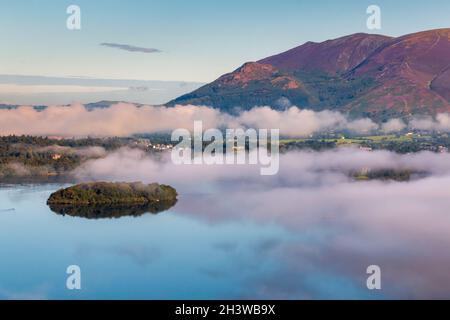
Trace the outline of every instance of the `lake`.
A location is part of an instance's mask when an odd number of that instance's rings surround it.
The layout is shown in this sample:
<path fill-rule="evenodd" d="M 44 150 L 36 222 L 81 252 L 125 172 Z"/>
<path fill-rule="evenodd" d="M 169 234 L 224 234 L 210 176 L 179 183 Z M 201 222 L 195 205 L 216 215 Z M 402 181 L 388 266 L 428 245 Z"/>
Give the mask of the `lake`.
<path fill-rule="evenodd" d="M 362 222 L 345 211 L 342 218 L 331 212 L 314 212 L 317 218 L 309 219 L 309 213 L 301 214 L 303 206 L 298 206 L 299 217 L 292 220 L 281 212 L 269 207 L 270 215 L 252 202 L 256 191 L 248 196 L 248 201 L 231 195 L 227 200 L 219 192 L 200 193 L 181 193 L 177 205 L 165 212 L 113 219 L 88 219 L 54 214 L 45 203 L 50 194 L 65 185 L 58 184 L 32 185 L 8 185 L 0 187 L 0 298 L 5 299 L 279 299 L 334 299 L 349 298 L 364 299 L 449 297 L 447 269 L 449 258 L 448 247 L 441 240 L 439 230 L 434 230 L 436 237 L 422 237 L 413 241 L 402 235 L 397 219 L 380 221 L 375 232 L 369 227 L 377 221 Z M 382 290 L 368 290 L 366 284 L 366 268 L 373 264 L 380 265 L 382 272 Z M 77 264 L 81 269 L 81 290 L 67 290 L 66 285 L 66 267 Z M 443 219 L 435 224 L 447 222 L 448 217 L 430 215 L 428 219 Z M 248 212 L 250 204 L 255 212 Z"/>

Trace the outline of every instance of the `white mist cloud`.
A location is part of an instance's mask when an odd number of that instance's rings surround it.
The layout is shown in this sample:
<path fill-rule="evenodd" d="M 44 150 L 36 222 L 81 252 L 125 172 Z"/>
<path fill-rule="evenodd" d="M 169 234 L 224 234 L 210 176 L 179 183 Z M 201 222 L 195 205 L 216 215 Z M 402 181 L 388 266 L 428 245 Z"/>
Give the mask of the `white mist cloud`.
<path fill-rule="evenodd" d="M 0 110 L 0 135 L 16 134 L 74 136 L 127 136 L 139 133 L 149 133 L 165 131 L 171 131 L 178 128 L 192 129 L 195 120 L 203 120 L 203 129 L 225 127 L 230 128 L 245 127 L 265 129 L 279 129 L 282 136 L 302 137 L 321 132 L 346 130 L 359 134 L 370 134 L 378 131 L 387 132 L 395 132 L 403 130 L 408 127 L 412 129 L 450 131 L 450 114 L 440 114 L 433 118 L 414 118 L 407 124 L 399 119 L 392 119 L 380 126 L 368 118 L 350 119 L 342 113 L 328 110 L 318 112 L 299 108 L 294 106 L 282 111 L 273 110 L 269 107 L 257 107 L 234 116 L 209 107 L 188 105 L 171 107 L 157 106 L 137 106 L 126 103 L 119 103 L 108 108 L 96 109 L 89 111 L 80 104 L 74 104 L 70 106 L 52 106 L 39 111 L 27 106 L 23 106 L 12 110 Z"/>
<path fill-rule="evenodd" d="M 242 113 L 234 120 L 241 125 L 258 128 L 279 128 L 282 135 L 291 136 L 306 136 L 317 132 L 329 130 L 342 130 L 346 129 L 358 133 L 368 133 L 377 129 L 379 127 L 368 118 L 360 119 L 352 121 L 339 112 L 327 111 L 315 112 L 311 110 L 302 110 L 296 107 L 291 107 L 284 111 L 278 111 L 274 110 L 269 107 L 258 107 Z"/>
<path fill-rule="evenodd" d="M 23 106 L 12 110 L 0 110 L 0 135 L 6 135 L 13 134 L 79 136 L 93 135 L 98 136 L 126 136 L 137 133 L 144 133 L 171 130 L 179 127 L 191 129 L 195 120 L 202 119 L 205 127 L 217 127 L 224 122 L 223 116 L 219 111 L 209 108 L 192 106 L 171 108 L 150 106 L 138 107 L 131 104 L 119 103 L 108 108 L 89 111 L 85 109 L 83 105 L 77 104 L 65 107 L 57 106 L 51 106 L 42 111 L 38 111 L 30 107 Z"/>
<path fill-rule="evenodd" d="M 311 283 L 317 283 L 317 276 L 336 277 L 341 280 L 346 279 L 365 292 L 366 267 L 372 264 L 380 265 L 383 273 L 383 294 L 394 297 L 411 298 L 447 298 L 450 278 L 446 268 L 450 263 L 450 215 L 448 211 L 450 204 L 450 154 L 439 154 L 427 152 L 405 155 L 384 151 L 367 152 L 352 147 L 322 152 L 294 152 L 281 155 L 279 175 L 261 177 L 256 167 L 244 166 L 173 165 L 168 159 L 158 161 L 138 150 L 121 149 L 102 159 L 90 161 L 75 171 L 81 180 L 93 179 L 119 181 L 145 180 L 172 184 L 179 192 L 179 202 L 170 214 L 188 217 L 213 225 L 254 222 L 259 225 L 278 226 L 290 234 L 289 240 L 277 238 L 272 247 L 254 249 L 255 261 L 278 261 L 279 271 L 261 278 L 249 279 L 252 297 L 302 297 L 306 292 L 313 297 L 336 297 L 337 292 Z M 429 172 L 430 176 L 408 182 L 354 181 L 348 177 L 348 171 L 362 168 L 410 169 Z M 339 298 L 345 294 L 344 290 L 339 292 Z M 349 297 L 355 297 L 352 290 Z"/>
<path fill-rule="evenodd" d="M 292 136 L 305 136 L 321 131 L 333 129 L 345 129 L 360 133 L 367 133 L 377 129 L 377 125 L 368 119 L 362 119 L 351 121 L 338 112 L 327 111 L 317 112 L 292 107 L 284 111 L 276 111 L 266 107 L 255 108 L 233 117 L 216 109 L 200 106 L 177 106 L 172 108 L 152 106 L 137 107 L 131 104 L 120 103 L 107 108 L 87 111 L 82 104 L 76 104 L 69 106 L 51 106 L 41 111 L 25 106 L 10 110 L 0 110 L 0 135 L 14 134 L 80 136 L 94 135 L 99 136 L 125 136 L 138 133 L 148 133 L 172 130 L 178 128 L 192 129 L 195 120 L 203 120 L 203 128 L 229 127 L 227 128 L 248 127 L 266 129 L 280 129 L 281 135 Z"/>
<path fill-rule="evenodd" d="M 420 117 L 413 119 L 410 123 L 410 127 L 414 129 L 425 130 L 446 131 L 450 131 L 450 114 L 446 113 L 440 113 L 442 114 L 437 114 L 435 118 L 431 117 Z"/>
<path fill-rule="evenodd" d="M 172 163 L 169 154 L 161 160 L 157 160 L 152 156 L 138 149 L 123 148 L 109 154 L 104 158 L 88 161 L 77 169 L 75 173 L 78 178 L 85 181 L 90 180 L 130 181 L 141 180 L 145 182 L 152 182 L 157 181 L 177 185 L 189 184 L 192 189 L 192 181 L 201 187 L 215 181 L 230 181 L 237 180 L 261 186 L 310 186 L 326 184 L 331 185 L 351 180 L 348 176 L 349 172 L 367 169 L 375 170 L 384 169 L 408 170 L 438 175 L 450 174 L 450 153 L 438 154 L 430 152 L 423 152 L 404 155 L 386 151 L 379 151 L 367 152 L 351 147 L 319 152 L 291 152 L 280 155 L 280 172 L 271 178 L 260 177 L 259 165 L 176 165 Z"/>
<path fill-rule="evenodd" d="M 398 132 L 404 130 L 407 126 L 401 119 L 393 118 L 395 119 L 391 119 L 381 125 L 381 131 L 388 133 Z"/>

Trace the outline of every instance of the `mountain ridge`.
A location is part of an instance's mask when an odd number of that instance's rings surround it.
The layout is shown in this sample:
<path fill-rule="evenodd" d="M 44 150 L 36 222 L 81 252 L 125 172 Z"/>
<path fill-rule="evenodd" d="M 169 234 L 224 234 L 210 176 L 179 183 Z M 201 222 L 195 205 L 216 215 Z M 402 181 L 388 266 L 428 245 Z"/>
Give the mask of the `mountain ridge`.
<path fill-rule="evenodd" d="M 168 106 L 193 104 L 210 106 L 231 113 L 237 110 L 248 110 L 256 106 L 268 105 L 277 110 L 282 110 L 291 105 L 318 111 L 329 109 L 343 112 L 355 117 L 367 116 L 375 120 L 383 121 L 392 117 L 408 118 L 414 115 L 433 115 L 440 112 L 450 112 L 450 28 L 445 28 L 419 32 L 398 37 L 362 33 L 358 33 L 322 42 L 309 42 L 286 51 L 254 62 L 247 62 L 237 69 L 194 91 L 169 102 Z"/>

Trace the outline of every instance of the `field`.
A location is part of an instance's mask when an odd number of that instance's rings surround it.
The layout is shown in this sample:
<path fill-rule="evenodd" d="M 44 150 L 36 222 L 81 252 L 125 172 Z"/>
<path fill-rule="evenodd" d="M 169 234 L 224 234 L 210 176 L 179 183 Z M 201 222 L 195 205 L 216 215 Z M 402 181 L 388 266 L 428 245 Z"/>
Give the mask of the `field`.
<path fill-rule="evenodd" d="M 450 147 L 450 139 L 447 134 L 429 133 L 424 134 L 420 133 L 406 133 L 408 134 L 388 135 L 356 136 L 332 135 L 297 139 L 289 138 L 280 140 L 280 146 L 281 150 L 306 149 L 320 150 L 346 146 L 353 146 L 363 148 L 367 150 L 387 150 L 402 153 L 407 153 L 424 151 L 441 152 L 446 152 Z"/>

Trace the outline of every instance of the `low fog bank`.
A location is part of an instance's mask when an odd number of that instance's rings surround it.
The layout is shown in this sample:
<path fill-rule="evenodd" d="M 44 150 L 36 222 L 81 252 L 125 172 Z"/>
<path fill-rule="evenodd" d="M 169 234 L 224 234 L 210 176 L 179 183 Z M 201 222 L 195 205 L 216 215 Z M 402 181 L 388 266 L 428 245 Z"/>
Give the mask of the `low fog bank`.
<path fill-rule="evenodd" d="M 277 260 L 281 267 L 268 278 L 248 279 L 252 297 L 265 298 L 276 296 L 280 298 L 325 298 L 336 297 L 325 282 L 322 287 L 311 283 L 311 277 L 339 277 L 344 287 L 339 296 L 353 296 L 355 288 L 364 288 L 367 266 L 374 264 L 381 265 L 383 277 L 383 293 L 384 297 L 435 298 L 447 297 L 450 277 L 444 266 L 450 265 L 450 255 L 447 249 L 450 245 L 450 155 L 425 152 L 403 155 L 385 151 L 368 152 L 352 148 L 340 148 L 335 150 L 319 152 L 291 152 L 280 156 L 280 173 L 274 176 L 260 176 L 257 166 L 242 165 L 229 166 L 185 165 L 175 166 L 167 159 L 158 162 L 139 150 L 122 149 L 102 159 L 90 161 L 77 169 L 76 174 L 80 180 L 118 180 L 169 183 L 178 189 L 180 201 L 171 214 L 190 217 L 212 225 L 250 222 L 270 226 L 280 226 L 292 235 L 291 240 L 267 239 L 267 243 L 252 249 L 255 261 Z M 407 182 L 381 181 L 356 181 L 348 176 L 348 171 L 376 168 L 408 169 L 427 172 L 429 176 Z M 238 239 L 230 239 L 230 243 L 240 250 Z"/>
<path fill-rule="evenodd" d="M 136 106 L 132 104 L 120 103 L 107 108 L 88 111 L 82 104 L 74 104 L 70 106 L 51 106 L 43 110 L 36 110 L 28 105 L 9 110 L 5 109 L 0 110 L 0 135 L 53 135 L 66 137 L 87 136 L 126 136 L 142 133 L 151 133 L 169 131 L 179 128 L 192 129 L 195 120 L 203 120 L 203 128 L 231 128 L 246 127 L 266 129 L 279 129 L 282 136 L 301 137 L 328 131 L 347 131 L 358 134 L 369 134 L 377 132 L 386 133 L 392 133 L 410 129 L 432 131 L 450 131 L 450 114 L 439 114 L 435 117 L 415 117 L 407 123 L 400 119 L 392 119 L 382 124 L 377 124 L 368 118 L 350 119 L 343 114 L 333 111 L 327 111 L 316 112 L 292 106 L 284 111 L 277 111 L 265 106 L 242 112 L 235 116 L 204 106 L 176 106 L 172 108 L 159 106 Z"/>
<path fill-rule="evenodd" d="M 260 176 L 260 165 L 206 165 L 176 165 L 171 161 L 170 153 L 163 154 L 163 158 L 158 160 L 143 151 L 138 149 L 122 148 L 100 159 L 90 160 L 83 164 L 74 171 L 75 176 L 82 180 L 144 180 L 144 182 L 160 181 L 181 186 L 186 183 L 190 188 L 216 182 L 221 186 L 226 182 L 239 181 L 252 184 L 259 188 L 274 187 L 306 187 L 326 185 L 328 186 L 353 181 L 349 176 L 351 172 L 389 169 L 394 170 L 407 170 L 441 176 L 450 174 L 450 153 L 434 153 L 426 151 L 412 154 L 400 154 L 384 150 L 368 152 L 354 147 L 344 147 L 321 152 L 303 151 L 295 151 L 279 155 L 279 173 L 270 177 Z"/>

